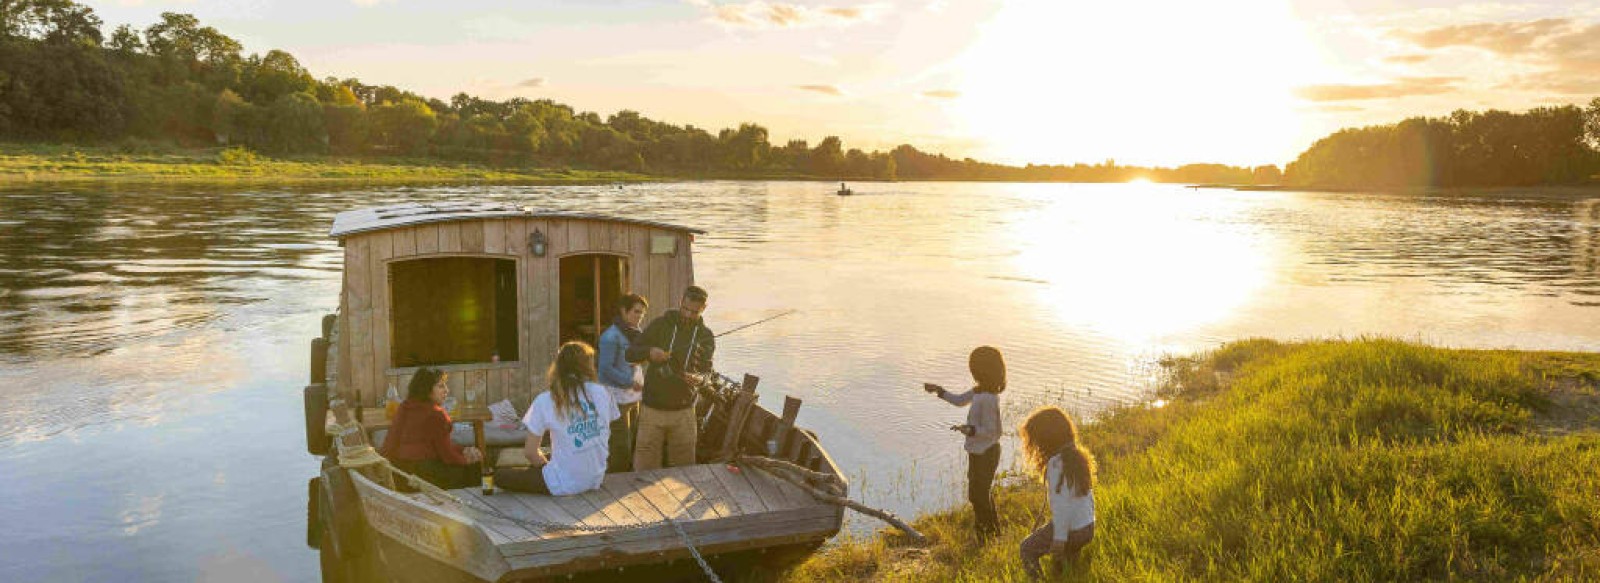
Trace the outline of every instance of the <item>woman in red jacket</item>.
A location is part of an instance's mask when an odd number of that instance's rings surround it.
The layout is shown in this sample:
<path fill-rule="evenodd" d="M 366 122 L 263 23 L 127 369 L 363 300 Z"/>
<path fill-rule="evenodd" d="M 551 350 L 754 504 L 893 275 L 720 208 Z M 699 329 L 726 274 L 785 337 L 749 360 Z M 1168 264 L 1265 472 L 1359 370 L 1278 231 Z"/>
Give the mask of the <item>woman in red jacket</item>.
<path fill-rule="evenodd" d="M 479 483 L 481 452 L 475 448 L 458 446 L 451 441 L 452 421 L 441 405 L 449 394 L 446 374 L 431 368 L 420 368 L 409 382 L 407 398 L 400 406 L 382 446 L 381 454 L 400 470 L 419 476 L 444 489 L 468 487 Z"/>

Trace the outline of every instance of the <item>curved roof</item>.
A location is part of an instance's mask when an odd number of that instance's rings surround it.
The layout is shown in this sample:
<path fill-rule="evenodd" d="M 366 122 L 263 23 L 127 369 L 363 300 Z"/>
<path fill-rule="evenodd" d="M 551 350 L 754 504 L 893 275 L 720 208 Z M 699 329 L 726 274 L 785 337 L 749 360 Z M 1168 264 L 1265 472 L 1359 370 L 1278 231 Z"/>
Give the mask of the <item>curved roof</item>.
<path fill-rule="evenodd" d="M 664 223 L 594 214 L 548 211 L 498 202 L 442 201 L 425 203 L 403 203 L 379 207 L 371 207 L 341 212 L 336 215 L 329 235 L 338 240 L 353 234 L 421 224 L 452 221 L 518 217 L 587 220 L 635 224 L 703 235 L 705 231 Z"/>

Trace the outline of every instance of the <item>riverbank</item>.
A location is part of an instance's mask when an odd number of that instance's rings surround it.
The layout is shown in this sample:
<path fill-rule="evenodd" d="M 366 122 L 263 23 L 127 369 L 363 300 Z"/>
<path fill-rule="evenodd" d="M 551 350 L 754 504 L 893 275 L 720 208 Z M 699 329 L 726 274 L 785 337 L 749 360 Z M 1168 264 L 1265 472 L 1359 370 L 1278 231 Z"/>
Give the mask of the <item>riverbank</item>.
<path fill-rule="evenodd" d="M 1268 185 L 1206 184 L 1187 185 L 1192 189 L 1215 189 L 1239 191 L 1273 191 L 1347 193 L 1376 193 L 1410 195 L 1461 196 L 1504 196 L 1509 195 L 1526 196 L 1531 195 L 1557 197 L 1588 196 L 1600 195 L 1600 182 L 1587 184 L 1481 187 L 1386 187 L 1382 186 L 1362 187 Z"/>
<path fill-rule="evenodd" d="M 256 184 L 343 183 L 380 184 L 461 183 L 571 184 L 651 181 L 661 178 L 636 173 L 528 167 L 494 167 L 472 164 L 451 164 L 436 160 L 393 158 L 351 158 L 327 156 L 270 157 L 239 148 L 184 149 L 155 146 L 121 148 L 28 144 L 0 144 L 0 186 L 11 184 L 114 181 L 119 182 L 241 183 Z"/>
<path fill-rule="evenodd" d="M 1097 536 L 1066 580 L 1367 580 L 1516 579 L 1589 580 L 1600 576 L 1600 466 L 1600 354 L 1453 350 L 1387 340 L 1366 339 L 1288 344 L 1256 339 L 1230 343 L 1209 354 L 1166 362 L 1169 377 L 1154 403 L 1111 411 L 1083 430 L 1083 439 L 1098 457 Z M 1022 581 L 1017 545 L 1045 512 L 1041 487 L 1018 475 L 996 491 L 1005 532 L 989 545 L 978 547 L 971 536 L 971 512 L 966 507 L 919 517 L 913 524 L 933 541 L 927 548 L 913 548 L 892 533 L 836 544 L 774 580 Z"/>

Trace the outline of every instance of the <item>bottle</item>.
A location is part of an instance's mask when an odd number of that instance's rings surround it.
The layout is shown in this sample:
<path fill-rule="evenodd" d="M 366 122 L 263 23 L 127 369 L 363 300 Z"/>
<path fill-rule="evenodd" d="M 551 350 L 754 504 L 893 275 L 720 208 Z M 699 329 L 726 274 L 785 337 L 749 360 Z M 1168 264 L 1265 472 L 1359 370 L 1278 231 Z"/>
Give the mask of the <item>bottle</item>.
<path fill-rule="evenodd" d="M 494 484 L 492 472 L 486 468 L 482 474 L 482 482 L 481 493 L 484 495 L 494 495 Z M 487 464 L 487 460 L 483 461 Z"/>
<path fill-rule="evenodd" d="M 395 381 L 391 380 L 387 392 L 385 406 L 385 414 L 387 420 L 392 421 L 396 415 L 401 401 Z"/>

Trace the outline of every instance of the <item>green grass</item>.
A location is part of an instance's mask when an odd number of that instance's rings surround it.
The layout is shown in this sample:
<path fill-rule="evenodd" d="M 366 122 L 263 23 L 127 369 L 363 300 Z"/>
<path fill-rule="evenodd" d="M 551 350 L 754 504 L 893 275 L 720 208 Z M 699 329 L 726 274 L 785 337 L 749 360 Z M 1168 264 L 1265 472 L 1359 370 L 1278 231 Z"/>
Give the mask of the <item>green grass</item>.
<path fill-rule="evenodd" d="M 525 167 L 494 167 L 472 164 L 456 164 L 435 160 L 395 158 L 351 158 L 323 156 L 271 157 L 236 148 L 191 149 L 134 141 L 118 146 L 83 146 L 44 144 L 0 144 L 0 185 L 39 182 L 117 181 L 128 182 L 230 182 L 283 184 L 294 183 L 396 183 L 486 182 L 505 183 L 583 183 L 650 180 L 654 178 L 634 173 Z"/>
<path fill-rule="evenodd" d="M 1216 580 L 1223 581 L 1595 580 L 1600 577 L 1600 419 L 1593 382 L 1600 377 L 1600 354 L 1449 350 L 1383 339 L 1287 344 L 1257 339 L 1231 343 L 1209 354 L 1166 361 L 1165 406 L 1135 405 L 1108 413 L 1085 429 L 1085 439 L 1101 461 L 1096 538 L 1063 579 L 1118 581 Z M 789 580 L 1024 581 L 1015 548 L 1044 510 L 1042 487 L 1026 481 L 997 491 L 1005 532 L 984 548 L 973 543 L 970 511 L 965 507 L 919 517 L 914 525 L 934 541 L 928 548 L 911 548 L 890 533 L 836 544 L 776 578 Z M 1575 419 L 1573 407 L 1589 412 Z"/>

